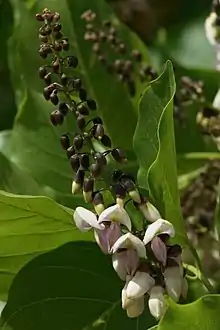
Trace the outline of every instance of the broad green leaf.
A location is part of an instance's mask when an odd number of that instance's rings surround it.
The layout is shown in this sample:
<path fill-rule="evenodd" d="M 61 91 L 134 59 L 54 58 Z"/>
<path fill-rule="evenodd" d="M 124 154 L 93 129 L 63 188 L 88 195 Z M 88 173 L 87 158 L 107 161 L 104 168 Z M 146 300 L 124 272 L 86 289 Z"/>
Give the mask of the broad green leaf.
<path fill-rule="evenodd" d="M 52 200 L 45 197 L 23 196 L 11 194 L 0 191 L 0 299 L 5 299 L 12 280 L 16 273 L 30 260 L 37 255 L 55 248 L 66 242 L 83 239 L 87 240 L 92 237 L 87 234 L 82 235 L 75 227 L 72 220 L 72 210 L 63 207 Z"/>
<path fill-rule="evenodd" d="M 185 330 L 185 329 L 192 330 L 219 330 L 220 316 L 219 310 L 220 306 L 220 295 L 206 295 L 194 302 L 186 305 L 179 305 L 172 303 L 164 317 L 158 326 L 158 330 L 168 330 L 172 329 Z"/>
<path fill-rule="evenodd" d="M 111 258 L 101 253 L 100 249 L 93 243 L 85 242 L 75 242 L 66 244 L 56 250 L 40 256 L 31 261 L 16 277 L 12 285 L 10 290 L 7 304 L 2 314 L 1 321 L 1 329 L 4 330 L 45 330 L 51 329 L 56 330 L 67 329 L 72 330 L 79 329 L 119 330 L 123 329 L 134 330 L 144 330 L 156 323 L 146 310 L 143 315 L 137 319 L 129 319 L 124 311 L 121 307 L 121 291 L 124 284 L 118 277 L 114 271 L 111 262 Z"/>
<path fill-rule="evenodd" d="M 178 234 L 184 236 L 185 230 L 183 222 L 181 218 L 177 180 L 176 160 L 173 121 L 173 107 L 172 102 L 175 91 L 175 81 L 171 62 L 167 62 L 164 71 L 158 79 L 151 83 L 144 93 L 140 101 L 139 110 L 139 116 L 134 138 L 134 149 L 137 155 L 139 165 L 138 180 L 140 186 L 150 190 L 153 200 L 160 211 L 162 216 L 173 223 Z"/>

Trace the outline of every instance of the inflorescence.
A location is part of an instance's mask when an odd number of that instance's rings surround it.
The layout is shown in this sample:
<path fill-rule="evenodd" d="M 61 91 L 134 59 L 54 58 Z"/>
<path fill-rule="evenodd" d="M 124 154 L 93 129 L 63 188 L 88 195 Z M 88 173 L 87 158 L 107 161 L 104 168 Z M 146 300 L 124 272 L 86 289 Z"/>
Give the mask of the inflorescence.
<path fill-rule="evenodd" d="M 147 197 L 141 194 L 135 181 L 132 176 L 119 170 L 115 170 L 112 174 L 112 181 L 109 187 L 103 187 L 104 183 L 102 177 L 104 169 L 108 167 L 108 160 L 109 156 L 119 163 L 127 162 L 126 156 L 120 147 L 112 148 L 111 138 L 106 134 L 104 124 L 99 116 L 91 116 L 97 108 L 96 101 L 88 97 L 87 92 L 81 79 L 77 77 L 74 71 L 78 64 L 77 56 L 64 54 L 69 50 L 68 38 L 63 36 L 59 13 L 44 9 L 42 13 L 37 14 L 36 19 L 43 23 L 39 30 L 40 45 L 39 54 L 44 59 L 49 59 L 50 63 L 40 67 L 39 72 L 40 77 L 45 83 L 43 94 L 45 98 L 57 107 L 51 114 L 50 118 L 52 125 L 57 126 L 62 124 L 69 116 L 73 116 L 77 125 L 76 132 L 63 134 L 61 138 L 61 144 L 65 151 L 70 164 L 75 173 L 72 188 L 72 194 L 82 192 L 85 202 L 93 206 L 94 212 L 78 205 L 73 216 L 76 226 L 82 231 L 93 230 L 96 241 L 103 253 L 112 255 L 113 266 L 118 275 L 125 283 L 121 294 L 122 308 L 126 310 L 129 317 L 138 317 L 144 310 L 146 300 L 151 313 L 156 319 L 161 319 L 167 308 L 165 297 L 166 293 L 177 302 L 181 296 L 185 297 L 187 293 L 187 283 L 181 257 L 182 251 L 179 245 L 172 245 L 169 239 L 175 236 L 175 229 L 169 221 L 162 219 L 158 210 L 150 202 Z M 136 210 L 142 215 L 143 225 L 141 230 L 137 230 L 125 208 L 128 202 L 132 202 Z M 112 36 L 118 40 L 114 34 L 111 25 L 106 24 L 106 30 L 98 32 L 105 32 L 107 40 Z M 112 204 L 107 206 L 103 192 L 107 188 L 112 194 Z M 88 22 L 88 12 L 84 17 L 91 26 L 94 14 L 90 12 L 90 18 Z M 96 150 L 97 142 L 106 150 L 102 152 Z M 122 44 L 117 42 L 112 43 L 122 51 Z"/>

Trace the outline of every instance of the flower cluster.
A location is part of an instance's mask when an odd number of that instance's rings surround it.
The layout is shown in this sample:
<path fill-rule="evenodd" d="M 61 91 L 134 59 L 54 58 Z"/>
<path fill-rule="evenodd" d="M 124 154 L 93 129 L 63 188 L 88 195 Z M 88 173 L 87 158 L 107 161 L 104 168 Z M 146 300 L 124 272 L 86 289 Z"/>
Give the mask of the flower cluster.
<path fill-rule="evenodd" d="M 96 14 L 90 10 L 88 10 L 83 13 L 81 17 L 86 23 L 85 30 L 84 39 L 93 43 L 92 49 L 100 63 L 102 63 L 108 72 L 117 76 L 118 80 L 127 85 L 130 96 L 135 96 L 136 86 L 136 80 L 142 82 L 149 81 L 157 77 L 156 71 L 149 65 L 143 63 L 143 57 L 140 51 L 136 49 L 128 50 L 124 42 L 120 37 L 115 25 L 109 20 L 103 22 L 100 26 L 96 20 Z"/>
<path fill-rule="evenodd" d="M 62 147 L 66 152 L 70 164 L 75 173 L 72 185 L 72 194 L 82 192 L 85 202 L 93 205 L 95 213 L 80 206 L 74 211 L 74 220 L 78 228 L 82 231 L 94 230 L 95 239 L 104 254 L 112 254 L 113 267 L 119 276 L 125 283 L 122 293 L 122 308 L 126 310 L 129 317 L 137 317 L 143 312 L 146 297 L 148 297 L 148 303 L 151 314 L 158 320 L 162 317 L 167 307 L 164 295 L 167 294 L 176 301 L 186 294 L 187 287 L 181 259 L 181 247 L 177 245 L 170 245 L 169 238 L 174 236 L 175 232 L 172 223 L 162 219 L 158 211 L 140 192 L 132 175 L 125 173 L 118 169 L 111 172 L 111 180 L 103 180 L 105 172 L 108 167 L 108 157 L 112 157 L 119 164 L 128 161 L 122 149 L 118 147 L 112 148 L 111 138 L 106 134 L 104 124 L 99 116 L 92 114 L 98 109 L 95 101 L 89 97 L 81 79 L 76 76 L 75 72 L 69 73 L 78 66 L 78 58 L 73 55 L 63 55 L 69 48 L 68 39 L 61 33 L 60 15 L 45 8 L 42 13 L 36 15 L 37 20 L 43 23 L 39 30 L 40 46 L 39 53 L 42 58 L 50 58 L 52 62 L 39 68 L 39 76 L 46 84 L 43 94 L 46 100 L 58 107 L 52 113 L 50 117 L 51 122 L 54 126 L 61 125 L 69 115 L 73 115 L 76 125 L 76 132 L 63 134 L 60 139 Z M 137 212 L 141 212 L 144 219 L 141 231 L 135 228 L 125 208 L 128 202 L 132 202 Z M 113 204 L 106 209 L 103 190 L 111 191 Z M 89 11 L 84 14 L 84 19 L 91 25 L 95 17 L 94 13 Z M 105 23 L 106 29 L 103 33 L 109 31 L 105 38 L 114 35 L 111 25 Z M 121 53 L 123 46 L 116 37 L 115 47 L 119 46 Z M 91 34 L 94 27 L 87 27 Z M 139 57 L 137 51 L 135 56 Z M 99 146 L 97 151 L 97 142 Z"/>
<path fill-rule="evenodd" d="M 121 293 L 122 308 L 125 309 L 129 317 L 138 317 L 143 311 L 145 307 L 145 302 L 147 298 L 150 312 L 156 319 L 160 319 L 164 314 L 167 308 L 167 304 L 164 295 L 167 294 L 177 303 L 181 295 L 185 297 L 187 290 L 187 282 L 185 278 L 181 258 L 181 247 L 178 245 L 169 245 L 169 238 L 174 237 L 175 233 L 173 225 L 168 221 L 162 219 L 156 208 L 149 202 L 142 202 L 138 205 L 145 218 L 152 223 L 148 225 L 144 234 L 135 235 L 132 232 L 132 223 L 128 213 L 122 205 L 117 203 L 105 209 L 98 215 L 82 207 L 77 207 L 74 213 L 74 220 L 77 227 L 82 231 L 86 231 L 93 229 L 96 242 L 104 253 L 108 254 L 112 254 L 112 263 L 114 268 L 118 275 L 125 283 Z"/>

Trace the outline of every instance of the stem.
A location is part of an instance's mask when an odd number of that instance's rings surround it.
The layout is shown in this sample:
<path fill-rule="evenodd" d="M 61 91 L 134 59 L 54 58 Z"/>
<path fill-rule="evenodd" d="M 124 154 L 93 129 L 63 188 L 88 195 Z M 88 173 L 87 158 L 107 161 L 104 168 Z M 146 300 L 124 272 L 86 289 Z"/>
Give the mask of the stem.
<path fill-rule="evenodd" d="M 184 268 L 185 268 L 195 275 L 195 277 L 199 279 L 207 289 L 209 292 L 210 293 L 216 293 L 216 291 L 212 284 L 210 282 L 202 272 L 202 271 L 195 267 L 196 266 L 185 264 L 185 263 L 183 264 Z"/>

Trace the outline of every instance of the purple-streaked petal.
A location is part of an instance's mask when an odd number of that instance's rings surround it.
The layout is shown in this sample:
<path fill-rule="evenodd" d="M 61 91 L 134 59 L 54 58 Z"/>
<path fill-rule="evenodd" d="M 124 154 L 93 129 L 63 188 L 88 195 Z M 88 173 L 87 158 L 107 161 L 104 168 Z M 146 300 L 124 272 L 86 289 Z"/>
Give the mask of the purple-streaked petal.
<path fill-rule="evenodd" d="M 174 237 L 175 233 L 174 227 L 173 226 L 169 221 L 162 219 L 158 219 L 153 223 L 149 225 L 145 233 L 145 235 L 143 241 L 145 245 L 149 243 L 155 236 L 162 234 L 167 234 L 171 237 Z"/>
<path fill-rule="evenodd" d="M 103 252 L 107 254 L 108 253 L 110 253 L 111 249 L 114 244 L 119 238 L 121 236 L 121 232 L 120 225 L 112 222 L 110 225 L 107 225 L 104 230 L 98 230 L 94 232 L 95 238 L 97 243 L 100 247 Z"/>
<path fill-rule="evenodd" d="M 125 280 L 127 275 L 134 275 L 134 274 L 136 271 L 139 264 L 139 258 L 137 253 L 136 250 L 130 249 L 128 250 L 122 251 L 114 253 L 112 257 L 113 267 L 117 273 L 119 277 L 123 280 Z"/>
<path fill-rule="evenodd" d="M 129 216 L 125 209 L 123 208 L 117 204 L 114 205 L 109 207 L 102 212 L 99 217 L 98 222 L 99 223 L 106 222 L 104 221 L 109 221 L 119 223 L 124 225 L 129 229 L 127 230 L 131 231 L 131 221 Z"/>
<path fill-rule="evenodd" d="M 153 238 L 151 242 L 151 248 L 154 254 L 157 259 L 157 260 L 161 262 L 163 266 L 165 266 L 167 261 L 167 248 L 163 241 L 158 237 L 157 236 Z"/>
<path fill-rule="evenodd" d="M 182 284 L 183 278 L 181 275 L 181 271 L 180 267 L 176 266 L 178 267 L 170 267 L 166 268 L 163 275 L 164 275 L 165 285 L 167 293 L 175 302 L 178 302 L 181 294 L 182 292 Z"/>
<path fill-rule="evenodd" d="M 84 232 L 89 230 L 92 228 L 100 230 L 102 230 L 106 227 L 102 224 L 99 224 L 97 220 L 97 218 L 95 214 L 89 210 L 86 209 L 82 207 L 77 207 L 74 213 L 73 217 L 76 225 L 80 230 Z"/>
<path fill-rule="evenodd" d="M 112 247 L 112 248 L 111 252 L 114 253 L 118 251 L 118 249 L 122 248 L 131 249 L 135 249 L 137 252 L 139 257 L 142 258 L 146 258 L 146 249 L 142 241 L 137 237 L 130 233 L 128 233 L 126 234 L 121 236 L 115 243 Z"/>

